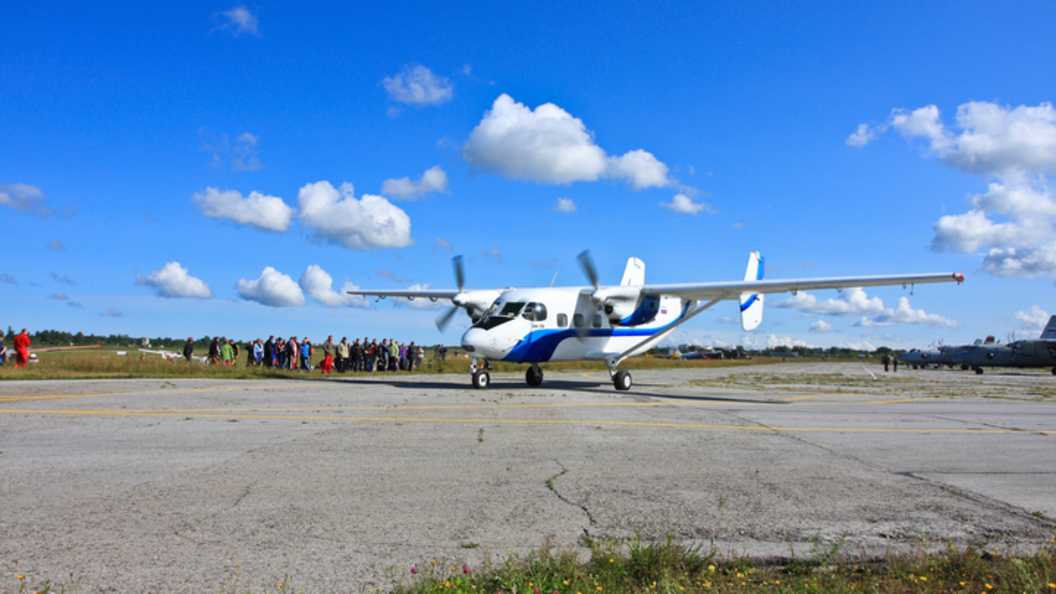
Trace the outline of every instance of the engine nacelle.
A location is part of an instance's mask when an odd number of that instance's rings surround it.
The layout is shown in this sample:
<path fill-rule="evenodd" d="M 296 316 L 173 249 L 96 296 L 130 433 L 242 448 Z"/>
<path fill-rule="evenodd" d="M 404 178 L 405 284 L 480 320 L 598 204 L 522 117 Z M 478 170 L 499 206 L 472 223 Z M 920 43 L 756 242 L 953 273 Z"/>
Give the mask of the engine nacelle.
<path fill-rule="evenodd" d="M 604 310 L 612 326 L 635 326 L 651 322 L 655 319 L 660 309 L 660 297 L 653 295 L 646 295 L 633 300 L 616 298 L 611 298 L 605 302 Z"/>

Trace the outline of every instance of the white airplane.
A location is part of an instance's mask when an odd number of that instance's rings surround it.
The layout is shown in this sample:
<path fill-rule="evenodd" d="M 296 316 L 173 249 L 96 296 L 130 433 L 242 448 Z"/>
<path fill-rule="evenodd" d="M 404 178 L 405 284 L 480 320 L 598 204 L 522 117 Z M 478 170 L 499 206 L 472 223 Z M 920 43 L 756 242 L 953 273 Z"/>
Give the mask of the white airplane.
<path fill-rule="evenodd" d="M 744 281 L 674 284 L 645 284 L 645 263 L 634 257 L 629 258 L 619 286 L 601 285 L 589 252 L 583 251 L 577 258 L 592 287 L 549 287 L 465 290 L 462 256 L 453 259 L 457 290 L 356 290 L 347 292 L 354 295 L 452 301 L 453 307 L 438 318 L 437 326 L 442 331 L 460 308 L 465 310 L 474 324 L 461 337 L 462 348 L 474 355 L 470 368 L 473 387 L 483 389 L 490 384 L 488 361 L 527 363 L 526 382 L 535 387 L 544 381 L 539 363 L 562 360 L 604 360 L 616 390 L 629 390 L 633 384 L 630 372 L 618 368 L 628 357 L 647 352 L 675 329 L 721 301 L 736 300 L 739 304 L 742 328 L 750 332 L 762 323 L 765 293 L 891 285 L 913 286 L 917 284 L 965 281 L 962 273 L 951 273 L 823 278 L 783 280 L 764 280 L 764 260 L 756 250 L 750 253 Z"/>

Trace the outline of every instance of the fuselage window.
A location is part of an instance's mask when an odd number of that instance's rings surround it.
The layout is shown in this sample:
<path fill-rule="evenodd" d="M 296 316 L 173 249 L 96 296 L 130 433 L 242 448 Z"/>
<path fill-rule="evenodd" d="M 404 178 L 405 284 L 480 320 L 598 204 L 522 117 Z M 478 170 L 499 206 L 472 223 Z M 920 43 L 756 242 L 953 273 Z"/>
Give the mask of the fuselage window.
<path fill-rule="evenodd" d="M 534 309 L 534 321 L 541 322 L 547 320 L 547 309 L 544 304 L 540 303 L 536 303 Z"/>
<path fill-rule="evenodd" d="M 557 315 L 557 326 L 562 328 L 567 327 L 568 323 L 568 319 L 567 314 L 561 313 Z"/>
<path fill-rule="evenodd" d="M 579 313 L 575 313 L 573 316 L 573 325 L 578 328 L 581 328 L 585 326 L 584 321 L 583 315 Z"/>
<path fill-rule="evenodd" d="M 596 313 L 593 317 L 593 328 L 601 328 L 603 323 L 603 318 L 601 314 Z"/>

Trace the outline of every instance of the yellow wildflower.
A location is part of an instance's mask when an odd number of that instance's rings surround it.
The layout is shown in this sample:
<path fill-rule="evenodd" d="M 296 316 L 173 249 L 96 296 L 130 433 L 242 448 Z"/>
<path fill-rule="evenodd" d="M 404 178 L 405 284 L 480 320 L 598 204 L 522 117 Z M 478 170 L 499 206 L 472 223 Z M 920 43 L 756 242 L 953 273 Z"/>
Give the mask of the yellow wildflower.
<path fill-rule="evenodd" d="M 1054 582 L 1049 582 L 1047 585 L 1050 590 L 1056 590 L 1056 581 L 1052 581 Z"/>
<path fill-rule="evenodd" d="M 20 575 L 16 575 L 16 579 L 20 582 L 22 582 L 26 579 L 24 575 L 18 574 Z"/>
<path fill-rule="evenodd" d="M 987 590 L 991 590 L 993 589 L 993 585 L 989 583 L 985 583 L 984 586 Z"/>
<path fill-rule="evenodd" d="M 920 581 L 926 582 L 928 581 L 928 577 L 926 576 L 921 576 L 919 577 Z"/>
<path fill-rule="evenodd" d="M 596 586 L 596 591 L 600 593 L 601 591 L 602 593 L 604 589 L 603 586 L 599 585 Z"/>
<path fill-rule="evenodd" d="M 569 586 L 570 584 L 570 580 L 566 579 L 562 581 L 564 586 Z"/>
<path fill-rule="evenodd" d="M 963 580 L 959 582 L 959 585 L 962 587 L 966 587 L 968 584 L 968 582 Z"/>
<path fill-rule="evenodd" d="M 716 570 L 716 566 L 713 564 L 709 564 L 707 569 L 709 573 L 714 573 Z"/>
<path fill-rule="evenodd" d="M 615 562 L 614 558 L 609 557 L 608 561 L 610 564 L 614 564 Z"/>

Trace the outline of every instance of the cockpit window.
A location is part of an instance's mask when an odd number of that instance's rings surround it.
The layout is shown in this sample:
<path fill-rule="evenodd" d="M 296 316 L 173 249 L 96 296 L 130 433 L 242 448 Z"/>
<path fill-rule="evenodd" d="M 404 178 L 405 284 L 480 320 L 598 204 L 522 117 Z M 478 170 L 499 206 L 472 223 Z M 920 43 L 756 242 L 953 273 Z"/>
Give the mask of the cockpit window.
<path fill-rule="evenodd" d="M 498 315 L 506 317 L 514 317 L 518 315 L 525 304 L 522 302 L 510 302 L 505 304 L 501 310 Z"/>

